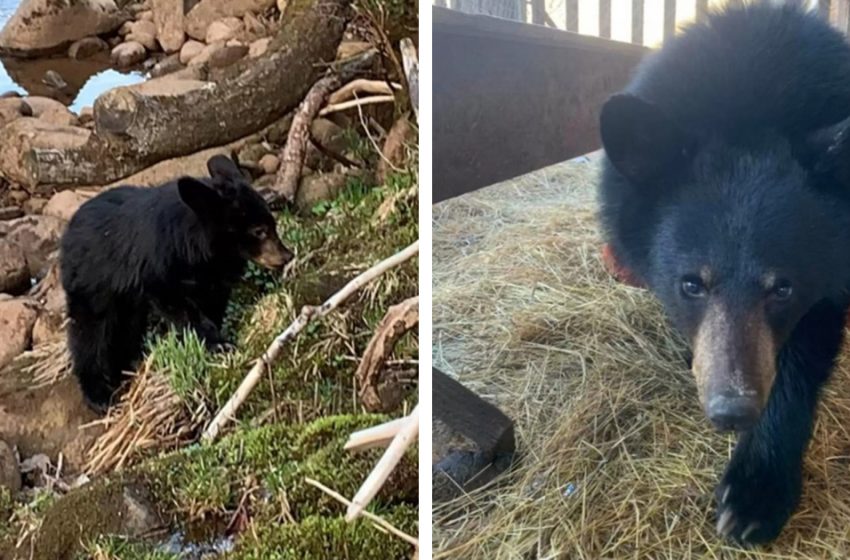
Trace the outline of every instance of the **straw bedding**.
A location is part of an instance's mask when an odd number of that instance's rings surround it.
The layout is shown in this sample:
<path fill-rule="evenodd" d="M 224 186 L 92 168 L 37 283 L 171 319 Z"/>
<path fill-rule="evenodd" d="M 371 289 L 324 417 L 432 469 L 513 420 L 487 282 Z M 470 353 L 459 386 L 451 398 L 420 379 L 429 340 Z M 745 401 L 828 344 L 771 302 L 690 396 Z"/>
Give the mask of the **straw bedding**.
<path fill-rule="evenodd" d="M 701 410 L 686 362 L 687 348 L 668 326 L 657 302 L 646 291 L 615 283 L 603 269 L 594 213 L 597 167 L 594 161 L 570 161 L 437 205 L 433 209 L 434 364 L 457 378 L 515 418 L 522 461 L 516 470 L 489 487 L 435 509 L 434 536 L 435 557 L 472 559 L 557 558 L 599 559 L 604 558 L 850 558 L 850 394 L 850 359 L 845 351 L 821 405 L 815 435 L 806 458 L 804 500 L 776 544 L 747 553 L 718 539 L 714 530 L 713 490 L 733 449 L 734 437 L 713 432 Z"/>

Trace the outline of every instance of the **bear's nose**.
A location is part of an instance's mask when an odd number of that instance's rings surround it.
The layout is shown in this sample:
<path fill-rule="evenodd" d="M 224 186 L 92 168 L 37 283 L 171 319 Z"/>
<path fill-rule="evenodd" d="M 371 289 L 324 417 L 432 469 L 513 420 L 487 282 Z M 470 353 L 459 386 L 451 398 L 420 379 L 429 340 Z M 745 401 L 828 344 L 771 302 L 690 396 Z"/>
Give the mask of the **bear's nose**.
<path fill-rule="evenodd" d="M 730 392 L 713 397 L 707 408 L 707 416 L 718 431 L 746 431 L 753 427 L 761 413 L 758 404 L 754 398 L 740 395 L 736 393 Z"/>

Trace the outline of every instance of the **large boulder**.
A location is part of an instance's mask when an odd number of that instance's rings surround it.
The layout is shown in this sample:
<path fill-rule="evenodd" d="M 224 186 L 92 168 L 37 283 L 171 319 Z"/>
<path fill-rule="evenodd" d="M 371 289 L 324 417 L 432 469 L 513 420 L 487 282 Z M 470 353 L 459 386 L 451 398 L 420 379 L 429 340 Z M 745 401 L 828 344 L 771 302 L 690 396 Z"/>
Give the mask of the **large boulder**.
<path fill-rule="evenodd" d="M 204 40 L 209 27 L 214 21 L 229 17 L 241 17 L 250 12 L 257 13 L 262 12 L 271 7 L 275 4 L 275 0 L 201 0 L 185 15 L 185 30 L 187 35 L 196 40 Z"/>
<path fill-rule="evenodd" d="M 18 219 L 0 222 L 0 242 L 7 242 L 17 245 L 22 249 L 27 261 L 28 270 L 30 277 L 41 278 L 45 276 L 58 248 L 60 238 L 64 229 L 66 222 L 53 216 L 37 215 L 30 215 Z"/>
<path fill-rule="evenodd" d="M 31 56 L 60 51 L 76 40 L 86 37 L 108 33 L 113 31 L 129 18 L 128 14 L 118 8 L 115 0 L 81 0 L 56 2 L 56 0 L 23 0 L 0 33 L 0 52 L 14 55 Z"/>
<path fill-rule="evenodd" d="M 184 4 L 183 0 L 153 0 L 153 10 L 154 22 L 156 26 L 156 35 L 163 50 L 167 53 L 171 53 L 179 51 L 185 41 L 184 26 Z"/>
<path fill-rule="evenodd" d="M 26 298 L 0 299 L 0 369 L 8 364 L 15 358 L 29 348 L 32 338 L 32 330 L 38 315 L 37 305 Z"/>
<path fill-rule="evenodd" d="M 0 293 L 19 293 L 27 289 L 30 283 L 30 279 L 26 259 L 23 250 L 16 244 L 12 243 L 7 240 L 0 240 Z"/>

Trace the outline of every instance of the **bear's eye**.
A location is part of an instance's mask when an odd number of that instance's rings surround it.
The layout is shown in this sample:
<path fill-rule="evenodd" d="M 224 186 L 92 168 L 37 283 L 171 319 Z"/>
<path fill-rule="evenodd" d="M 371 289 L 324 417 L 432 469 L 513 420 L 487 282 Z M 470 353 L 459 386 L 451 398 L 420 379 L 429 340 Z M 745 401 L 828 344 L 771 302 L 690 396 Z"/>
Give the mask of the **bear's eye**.
<path fill-rule="evenodd" d="M 268 234 L 266 228 L 262 227 L 256 227 L 251 230 L 250 233 L 252 236 L 260 240 L 262 240 L 266 238 Z"/>
<path fill-rule="evenodd" d="M 778 282 L 771 291 L 771 296 L 775 299 L 781 301 L 788 300 L 793 293 L 793 289 L 790 282 L 785 281 Z"/>
<path fill-rule="evenodd" d="M 681 282 L 681 291 L 686 297 L 693 298 L 700 298 L 705 296 L 707 292 L 706 287 L 701 279 L 695 276 L 685 276 Z"/>

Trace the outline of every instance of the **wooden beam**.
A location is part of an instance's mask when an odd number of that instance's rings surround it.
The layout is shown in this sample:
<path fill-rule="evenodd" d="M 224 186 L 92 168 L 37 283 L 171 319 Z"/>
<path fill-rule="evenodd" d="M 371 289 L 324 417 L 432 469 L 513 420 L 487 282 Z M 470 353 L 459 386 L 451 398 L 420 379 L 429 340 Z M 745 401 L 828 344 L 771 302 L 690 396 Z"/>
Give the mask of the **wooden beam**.
<path fill-rule="evenodd" d="M 632 43 L 643 45 L 644 41 L 644 0 L 632 0 Z"/>
<path fill-rule="evenodd" d="M 565 0 L 566 14 L 566 30 L 574 32 L 578 32 L 578 0 Z"/>
<path fill-rule="evenodd" d="M 705 20 L 707 16 L 708 12 L 708 0 L 696 0 L 696 21 L 701 22 Z"/>
<path fill-rule="evenodd" d="M 611 37 L 611 0 L 599 0 L 599 36 L 603 38 L 610 39 Z"/>
<path fill-rule="evenodd" d="M 531 0 L 532 12 L 532 23 L 539 25 L 545 25 L 545 17 L 546 13 L 545 6 L 545 0 Z"/>
<path fill-rule="evenodd" d="M 664 0 L 664 31 L 663 38 L 666 40 L 675 34 L 676 12 L 676 0 Z"/>

